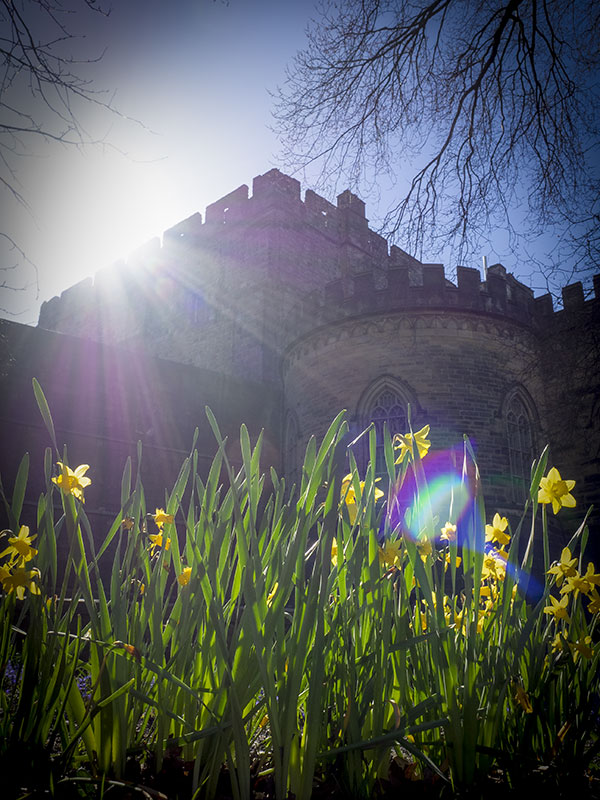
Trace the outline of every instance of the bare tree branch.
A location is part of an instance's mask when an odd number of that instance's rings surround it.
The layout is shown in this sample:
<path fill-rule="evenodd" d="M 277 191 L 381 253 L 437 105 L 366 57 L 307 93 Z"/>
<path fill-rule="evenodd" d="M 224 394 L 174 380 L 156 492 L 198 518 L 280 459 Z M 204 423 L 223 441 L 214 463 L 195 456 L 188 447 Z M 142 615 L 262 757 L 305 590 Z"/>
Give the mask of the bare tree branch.
<path fill-rule="evenodd" d="M 589 211 L 598 206 L 599 184 L 597 152 L 599 93 L 596 76 L 599 66 L 600 6 L 592 0 L 572 4 L 554 0 L 331 0 L 322 4 L 320 17 L 309 30 L 309 45 L 293 60 L 275 106 L 276 128 L 284 140 L 283 164 L 298 171 L 318 164 L 320 185 L 342 180 L 359 187 L 370 176 L 375 184 L 383 177 L 411 175 L 405 193 L 384 219 L 383 234 L 401 240 L 419 255 L 425 246 L 451 246 L 459 261 L 472 255 L 481 237 L 496 224 L 515 236 L 514 213 L 522 217 L 521 225 L 534 236 L 556 228 L 562 241 L 561 259 L 568 253 L 577 272 L 598 267 L 599 262 L 585 264 L 582 257 L 597 259 L 597 216 Z"/>
<path fill-rule="evenodd" d="M 75 30 L 82 14 L 109 16 L 110 10 L 93 0 L 0 0 L 0 185 L 13 201 L 29 210 L 29 205 L 19 178 L 20 160 L 36 153 L 36 143 L 42 140 L 76 148 L 107 143 L 89 134 L 82 121 L 82 109 L 89 103 L 112 114 L 122 115 L 113 106 L 106 92 L 99 91 L 85 75 L 88 67 L 101 59 L 103 52 L 78 60 L 73 53 L 79 38 Z M 0 235 L 9 246 L 0 260 L 0 271 L 4 276 L 0 283 L 0 288 L 9 291 L 23 291 L 34 287 L 38 296 L 39 289 L 37 268 L 27 256 L 25 247 L 18 244 L 12 231 L 0 229 Z M 28 280 L 17 274 L 11 258 L 16 254 L 21 266 L 33 271 L 34 279 Z M 3 307 L 4 313 L 13 313 Z"/>

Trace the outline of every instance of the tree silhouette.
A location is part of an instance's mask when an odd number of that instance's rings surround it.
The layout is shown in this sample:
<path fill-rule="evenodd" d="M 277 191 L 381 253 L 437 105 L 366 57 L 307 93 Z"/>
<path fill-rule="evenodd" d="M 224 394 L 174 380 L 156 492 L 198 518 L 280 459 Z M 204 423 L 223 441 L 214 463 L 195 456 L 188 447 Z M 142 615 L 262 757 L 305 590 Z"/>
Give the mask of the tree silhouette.
<path fill-rule="evenodd" d="M 92 0 L 72 0 L 66 3 L 59 0 L 0 0 L 0 184 L 9 200 L 30 208 L 19 179 L 20 162 L 36 152 L 36 140 L 54 141 L 66 146 L 81 147 L 97 142 L 82 125 L 80 114 L 83 105 L 92 103 L 109 111 L 114 111 L 104 93 L 99 92 L 85 75 L 87 65 L 100 58 L 79 60 L 73 55 L 78 37 L 71 28 L 75 15 L 83 12 L 106 15 L 110 12 Z M 27 257 L 25 246 L 16 241 L 11 230 L 1 229 L 0 236 L 8 246 L 5 250 L 15 258 L 0 264 L 0 289 L 20 291 L 30 286 L 20 273 L 19 266 L 27 261 L 35 274 L 34 284 L 37 288 L 37 268 Z"/>
<path fill-rule="evenodd" d="M 308 47 L 297 55 L 288 70 L 287 81 L 278 93 L 275 109 L 276 126 L 284 142 L 283 162 L 295 168 L 319 167 L 320 184 L 340 175 L 352 185 L 369 175 L 375 184 L 384 176 L 406 176 L 408 161 L 413 167 L 406 193 L 384 219 L 383 232 L 394 239 L 399 234 L 418 255 L 425 246 L 453 246 L 457 261 L 470 257 L 493 226 L 501 226 L 514 234 L 520 226 L 534 237 L 550 229 L 555 233 L 554 267 L 546 276 L 564 282 L 561 266 L 578 273 L 599 266 L 598 88 L 600 5 L 593 0 L 565 3 L 560 0 L 353 0 L 323 3 L 320 17 L 310 26 Z"/>

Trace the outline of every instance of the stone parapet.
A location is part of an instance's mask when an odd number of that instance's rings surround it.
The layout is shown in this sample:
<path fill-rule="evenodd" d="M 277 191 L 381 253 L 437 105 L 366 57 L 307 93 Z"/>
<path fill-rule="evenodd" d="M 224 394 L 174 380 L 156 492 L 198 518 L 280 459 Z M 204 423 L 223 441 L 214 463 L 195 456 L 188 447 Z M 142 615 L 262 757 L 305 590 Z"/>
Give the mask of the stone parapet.
<path fill-rule="evenodd" d="M 148 285 L 156 287 L 160 315 L 175 313 L 179 325 L 188 318 L 180 313 L 180 308 L 193 309 L 188 321 L 197 328 L 214 320 L 214 314 L 206 313 L 211 304 L 226 315 L 228 304 L 236 317 L 244 307 L 243 295 L 262 291 L 272 313 L 280 292 L 282 318 L 287 323 L 282 345 L 322 324 L 364 314 L 413 309 L 462 310 L 514 320 L 538 330 L 553 326 L 558 318 L 599 308 L 600 276 L 594 277 L 594 296 L 586 301 L 581 283 L 570 284 L 562 289 L 563 308 L 555 311 L 549 294 L 535 299 L 532 290 L 498 264 L 489 267 L 484 280 L 477 269 L 458 265 L 455 282 L 446 277 L 443 264 L 425 264 L 370 230 L 363 201 L 347 189 L 339 195 L 335 205 L 309 189 L 302 200 L 300 181 L 273 169 L 252 181 L 252 195 L 246 183 L 208 206 L 203 220 L 198 212 L 163 233 L 162 243 L 154 239 L 128 258 L 67 289 L 60 296 L 42 304 L 39 327 L 120 342 L 143 331 L 145 317 L 158 315 L 142 305 L 148 302 Z"/>

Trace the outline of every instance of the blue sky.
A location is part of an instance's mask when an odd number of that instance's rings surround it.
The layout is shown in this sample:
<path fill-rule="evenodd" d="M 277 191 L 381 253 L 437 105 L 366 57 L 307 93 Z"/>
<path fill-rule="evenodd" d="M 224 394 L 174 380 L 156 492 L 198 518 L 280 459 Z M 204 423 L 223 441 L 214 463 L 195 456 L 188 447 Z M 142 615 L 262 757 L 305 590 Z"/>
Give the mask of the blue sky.
<path fill-rule="evenodd" d="M 3 224 L 38 268 L 39 292 L 36 298 L 33 268 L 6 247 L 0 246 L 0 265 L 16 265 L 9 278 L 17 285 L 28 285 L 25 291 L 0 290 L 0 316 L 35 325 L 41 302 L 141 246 L 144 242 L 239 186 L 277 164 L 278 141 L 270 129 L 272 100 L 268 92 L 284 81 L 286 64 L 306 42 L 305 28 L 315 12 L 313 0 L 180 0 L 171 4 L 154 0 L 115 0 L 107 17 L 87 12 L 69 15 L 69 30 L 85 35 L 69 45 L 77 57 L 97 59 L 79 69 L 125 117 L 107 113 L 87 104 L 78 114 L 89 134 L 103 143 L 80 150 L 38 141 L 16 165 L 22 192 L 31 207 L 27 210 L 12 202 L 7 194 L 1 195 Z M 365 196 L 368 217 L 375 228 L 394 199 L 385 186 L 379 199 Z M 495 235 L 496 252 L 487 250 L 488 264 L 501 260 L 509 270 L 521 275 L 527 270 L 511 259 L 506 241 Z M 424 253 L 425 261 L 444 261 L 444 253 Z M 323 192 L 333 201 L 342 186 Z M 65 5 L 80 8 L 83 0 L 71 0 Z"/>
<path fill-rule="evenodd" d="M 76 53 L 101 60 L 81 68 L 108 100 L 130 120 L 84 105 L 79 115 L 89 133 L 106 143 L 79 150 L 57 144 L 36 142 L 26 157 L 16 163 L 18 177 L 29 211 L 2 195 L 3 224 L 39 269 L 39 298 L 32 285 L 25 292 L 0 291 L 0 304 L 9 312 L 1 315 L 35 325 L 40 303 L 127 253 L 162 231 L 275 165 L 277 139 L 269 129 L 271 100 L 268 92 L 284 79 L 285 64 L 305 42 L 305 28 L 313 9 L 313 1 L 193 0 L 169 4 L 157 0 L 124 0 L 114 3 L 107 19 L 96 14 L 73 14 L 68 28 L 87 37 L 73 43 Z M 5 246 L 0 251 L 4 265 L 21 262 L 10 277 L 17 285 L 32 284 L 34 271 Z"/>

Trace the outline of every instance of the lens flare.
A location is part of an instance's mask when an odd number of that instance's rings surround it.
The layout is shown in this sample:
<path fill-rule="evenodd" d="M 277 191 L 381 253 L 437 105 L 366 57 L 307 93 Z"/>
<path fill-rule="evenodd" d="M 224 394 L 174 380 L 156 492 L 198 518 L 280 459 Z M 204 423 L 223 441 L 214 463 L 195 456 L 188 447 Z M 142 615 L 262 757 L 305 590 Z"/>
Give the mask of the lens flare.
<path fill-rule="evenodd" d="M 424 536 L 435 539 L 439 534 L 439 527 L 452 517 L 455 521 L 459 519 L 468 505 L 471 498 L 469 488 L 457 473 L 447 472 L 430 480 L 426 489 L 416 492 L 409 511 L 407 530 L 414 539 Z M 431 522 L 435 517 L 440 524 L 434 529 Z"/>

